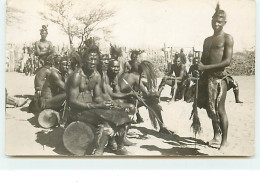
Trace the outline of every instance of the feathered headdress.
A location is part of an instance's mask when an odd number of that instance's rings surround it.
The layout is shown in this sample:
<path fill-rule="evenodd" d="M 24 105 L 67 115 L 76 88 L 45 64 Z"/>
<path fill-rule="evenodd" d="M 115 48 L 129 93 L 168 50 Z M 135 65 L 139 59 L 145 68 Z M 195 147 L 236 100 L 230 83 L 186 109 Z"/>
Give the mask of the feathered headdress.
<path fill-rule="evenodd" d="M 219 1 L 216 6 L 215 12 L 212 18 L 221 17 L 219 18 L 224 18 L 225 19 L 226 18 L 226 14 L 225 11 L 220 9 L 220 6 Z"/>
<path fill-rule="evenodd" d="M 143 53 L 144 51 L 145 50 L 137 49 L 139 50 L 135 49 L 131 49 L 130 52 L 131 57 L 133 55 L 137 55 L 137 56 Z"/>
<path fill-rule="evenodd" d="M 98 45 L 97 46 L 93 37 L 92 37 L 88 39 L 86 41 L 85 39 L 84 46 L 84 52 L 83 57 L 87 56 L 89 53 L 98 53 L 96 54 L 100 55 L 100 51 Z"/>
<path fill-rule="evenodd" d="M 115 45 L 110 44 L 110 54 L 113 59 L 118 60 L 118 58 L 122 56 L 122 49 L 119 47 L 118 47 Z"/>

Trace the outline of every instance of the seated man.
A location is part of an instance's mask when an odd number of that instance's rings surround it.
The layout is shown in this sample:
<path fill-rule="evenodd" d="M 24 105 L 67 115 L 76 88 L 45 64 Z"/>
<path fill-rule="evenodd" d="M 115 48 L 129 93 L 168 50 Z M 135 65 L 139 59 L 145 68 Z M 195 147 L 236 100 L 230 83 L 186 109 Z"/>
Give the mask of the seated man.
<path fill-rule="evenodd" d="M 157 103 L 159 103 L 157 92 L 155 91 L 156 83 L 157 78 L 156 77 L 152 64 L 148 61 L 143 61 L 139 64 L 137 72 L 129 73 L 124 73 L 118 76 L 117 82 L 116 80 L 118 91 L 119 89 L 121 93 L 129 93 L 134 92 L 136 95 L 137 99 L 135 98 L 127 98 L 127 99 L 123 101 L 126 103 L 130 103 L 137 107 L 145 106 L 148 109 L 150 120 L 155 129 L 159 125 L 160 130 L 158 131 L 163 133 L 172 134 L 172 132 L 168 130 L 165 126 L 163 122 L 161 111 L 161 106 Z M 142 79 L 145 75 L 147 81 L 144 85 L 144 83 Z M 115 86 L 114 82 L 111 79 L 111 85 Z M 142 94 L 142 98 L 140 95 L 137 94 Z M 114 68 L 117 67 L 118 66 L 114 66 Z"/>
<path fill-rule="evenodd" d="M 40 110 L 38 105 L 40 97 L 41 97 L 42 91 L 43 86 L 46 80 L 51 73 L 52 63 L 52 57 L 47 57 L 49 58 L 45 61 L 44 66 L 40 67 L 42 68 L 37 69 L 34 81 L 35 94 L 33 99 L 30 103 L 28 112 L 31 113 L 37 113 L 42 110 Z"/>
<path fill-rule="evenodd" d="M 183 97 L 186 87 L 186 80 L 188 76 L 187 73 L 186 69 L 185 64 L 182 64 L 179 54 L 175 56 L 175 61 L 176 61 L 172 66 L 171 71 L 169 71 L 168 75 L 164 77 L 163 78 L 160 84 L 158 89 L 159 95 L 160 96 L 162 91 L 164 88 L 166 84 L 172 87 L 171 95 L 174 96 L 173 88 L 177 88 L 175 98 L 175 100 L 181 100 Z M 173 87 L 175 86 L 175 80 L 177 80 L 177 87 Z M 173 71 L 176 74 L 174 75 L 173 76 Z"/>
<path fill-rule="evenodd" d="M 126 132 L 125 125 L 131 121 L 126 112 L 119 110 L 113 108 L 113 105 L 111 100 L 104 101 L 102 97 L 101 84 L 101 76 L 96 70 L 96 66 L 98 62 L 99 58 L 99 52 L 97 49 L 93 49 L 89 48 L 85 53 L 83 57 L 82 64 L 82 68 L 77 69 L 68 79 L 66 87 L 67 101 L 69 105 L 70 109 L 70 121 L 81 121 L 86 122 L 93 125 L 97 130 L 96 144 L 96 148 L 93 155 L 102 155 L 109 138 L 114 136 L 116 131 L 118 133 L 117 135 L 118 145 L 117 152 L 122 155 L 126 154 L 126 150 L 124 147 L 124 136 Z"/>
<path fill-rule="evenodd" d="M 198 70 L 199 57 L 198 59 L 198 57 L 194 57 L 193 62 L 192 60 L 192 64 L 189 69 L 188 75 L 191 77 L 199 78 L 200 75 L 201 77 L 201 71 Z"/>
<path fill-rule="evenodd" d="M 117 75 L 119 74 L 120 66 L 119 61 L 113 59 L 109 59 L 109 55 L 102 55 L 101 58 L 100 62 L 98 66 L 98 70 L 101 76 L 101 89 L 102 95 L 98 99 L 108 100 L 112 101 L 113 105 L 117 108 L 123 110 L 129 114 L 129 116 L 133 116 L 136 111 L 135 106 L 129 103 L 124 103 L 123 100 L 130 97 L 135 95 L 132 92 L 128 93 L 121 93 L 118 87 L 118 80 Z M 112 138 L 112 141 L 110 140 L 109 144 L 111 149 L 116 151 L 117 145 L 115 141 L 113 136 Z M 126 137 L 125 133 L 124 144 L 128 146 L 133 145 Z M 108 70 L 108 65 L 110 66 Z M 128 128 L 130 124 L 126 127 Z"/>
<path fill-rule="evenodd" d="M 65 59 L 61 59 L 61 60 L 58 64 L 58 69 L 54 68 L 51 69 L 51 73 L 50 74 L 47 78 L 43 86 L 40 101 L 40 106 L 42 110 L 45 109 L 49 109 L 58 110 L 58 111 L 62 108 L 62 104 L 63 104 L 66 98 L 65 87 L 65 80 L 67 72 L 67 62 Z"/>

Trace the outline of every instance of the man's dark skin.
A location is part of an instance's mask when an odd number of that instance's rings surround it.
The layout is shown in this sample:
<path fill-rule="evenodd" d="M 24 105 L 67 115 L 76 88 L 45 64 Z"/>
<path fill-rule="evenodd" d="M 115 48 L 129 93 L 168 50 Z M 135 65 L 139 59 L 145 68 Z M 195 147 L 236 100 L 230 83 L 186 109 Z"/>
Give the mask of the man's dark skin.
<path fill-rule="evenodd" d="M 101 86 L 102 88 L 102 81 L 101 76 L 96 70 L 96 66 L 98 62 L 99 58 L 98 57 L 98 53 L 94 52 L 90 52 L 90 53 L 83 57 L 83 67 L 78 69 L 68 78 L 67 83 L 66 92 L 67 96 L 67 100 L 71 109 L 72 119 L 74 121 L 80 120 L 81 121 L 85 121 L 99 127 L 100 132 L 98 134 L 97 147 L 95 151 L 94 155 L 103 155 L 104 148 L 107 143 L 108 139 L 114 135 L 114 131 L 109 124 L 109 123 L 104 120 L 102 120 L 100 125 L 98 126 L 99 122 L 95 116 L 87 110 L 98 109 L 109 109 L 113 108 L 113 104 L 111 100 L 104 100 L 102 91 Z M 122 146 L 118 151 L 122 149 L 122 151 L 124 146 L 121 139 L 120 146 Z M 76 116 L 80 114 L 77 118 L 73 118 L 73 116 Z"/>
<path fill-rule="evenodd" d="M 175 83 L 174 84 L 174 80 L 177 80 L 178 87 L 178 91 L 175 93 L 178 93 L 178 96 L 176 96 L 176 99 L 182 99 L 184 92 L 185 88 L 182 88 L 182 83 L 187 74 L 186 67 L 184 63 L 183 65 L 180 59 L 179 55 L 176 55 L 175 58 L 176 58 L 176 62 L 172 65 L 170 72 L 169 70 L 168 76 L 164 77 L 161 82 L 159 86 L 158 93 L 159 91 L 159 97 L 166 84 L 173 87 Z M 173 80 L 172 76 L 173 72 L 174 72 L 176 77 L 175 76 Z M 171 93 L 173 93 L 172 91 Z"/>
<path fill-rule="evenodd" d="M 53 109 L 55 110 L 61 108 L 63 103 L 64 102 L 66 98 L 65 87 L 65 79 L 67 72 L 67 61 L 64 60 L 59 63 L 58 70 L 54 68 L 52 69 L 50 74 L 47 78 L 44 84 L 42 89 L 41 100 L 41 108 L 44 109 Z"/>
<path fill-rule="evenodd" d="M 101 85 L 102 93 L 104 100 L 111 100 L 116 107 L 127 110 L 127 113 L 128 111 L 130 115 L 135 113 L 135 109 L 134 105 L 125 102 L 124 100 L 127 100 L 124 98 L 128 98 L 135 95 L 132 92 L 128 93 L 121 93 L 118 84 L 118 76 L 120 68 L 120 65 L 119 61 L 113 59 L 109 59 L 107 55 L 102 55 L 100 63 L 101 63 L 100 70 L 102 73 L 102 80 L 101 78 L 102 83 Z M 115 143 L 114 136 L 111 141 L 109 143 L 111 149 L 114 150 L 117 148 Z M 127 146 L 133 145 L 126 137 L 126 133 L 125 135 L 124 142 Z"/>
<path fill-rule="evenodd" d="M 35 55 L 38 56 L 39 61 L 43 66 L 43 67 L 37 70 L 34 82 L 35 86 L 36 96 L 40 98 L 41 94 L 42 87 L 49 74 L 51 73 L 50 69 L 51 65 L 51 57 L 49 57 L 53 52 L 52 42 L 46 40 L 46 38 L 48 34 L 47 27 L 43 25 L 42 29 L 40 31 L 41 38 L 39 41 L 35 42 Z"/>
<path fill-rule="evenodd" d="M 130 57 L 131 59 L 130 61 L 126 62 L 124 68 L 124 72 L 127 73 L 138 72 L 138 65 L 140 62 L 140 54 L 134 51 L 135 52 L 132 52 Z"/>
<path fill-rule="evenodd" d="M 41 30 L 40 31 L 41 39 L 35 43 L 35 55 L 38 56 L 38 60 L 39 60 L 41 64 L 44 64 L 45 60 L 46 62 L 47 57 L 53 53 L 53 49 L 52 44 L 51 42 L 46 40 L 46 38 L 48 34 L 47 27 L 43 25 Z"/>
<path fill-rule="evenodd" d="M 211 73 L 224 71 L 224 69 L 230 65 L 232 57 L 234 41 L 232 36 L 224 32 L 223 29 L 226 23 L 226 15 L 223 10 L 219 10 L 212 16 L 212 27 L 214 31 L 213 35 L 205 39 L 203 47 L 203 52 L 201 62 L 198 66 L 198 69 L 202 71 Z M 219 143 L 221 137 L 220 149 L 224 149 L 227 145 L 228 121 L 227 115 L 225 109 L 225 104 L 227 89 L 227 84 L 223 79 L 221 83 L 222 89 L 222 93 L 219 104 L 218 109 L 220 120 L 219 124 L 216 122 L 212 121 L 213 128 L 214 132 L 214 137 L 209 143 L 210 145 L 215 143 Z M 219 127 L 223 134 L 221 135 L 219 131 Z"/>
<path fill-rule="evenodd" d="M 141 80 L 140 79 L 140 74 L 136 73 L 138 72 L 135 72 L 131 73 L 125 73 L 121 74 L 118 78 L 118 86 L 120 90 L 121 93 L 131 93 L 133 89 L 139 89 L 139 91 L 144 95 L 142 96 L 147 97 L 151 95 L 148 91 L 147 87 L 145 86 L 143 81 Z M 160 129 L 159 133 L 160 132 L 167 133 L 173 133 L 167 129 L 164 124 L 161 116 L 157 115 L 159 117 L 160 121 L 159 125 Z M 158 110 L 158 106 L 156 104 L 154 107 L 157 111 L 161 111 L 162 110 Z M 142 102 L 137 103 L 138 103 L 137 106 L 141 106 L 143 105 Z M 136 103 L 137 102 L 132 101 L 131 102 L 127 102 L 136 105 Z M 157 94 L 153 94 L 156 95 L 157 97 Z"/>

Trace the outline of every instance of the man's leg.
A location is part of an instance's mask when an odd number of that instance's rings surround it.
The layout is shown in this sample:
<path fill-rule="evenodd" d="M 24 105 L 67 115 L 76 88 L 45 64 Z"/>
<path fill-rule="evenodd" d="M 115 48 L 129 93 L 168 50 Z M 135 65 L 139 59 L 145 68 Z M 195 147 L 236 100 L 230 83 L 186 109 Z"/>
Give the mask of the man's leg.
<path fill-rule="evenodd" d="M 121 125 L 120 127 L 119 125 L 118 133 L 116 137 L 117 143 L 118 144 L 117 153 L 119 155 L 127 155 L 128 153 L 124 146 L 125 146 L 125 140 L 127 132 L 127 125 Z"/>
<path fill-rule="evenodd" d="M 107 143 L 109 138 L 113 136 L 114 136 L 114 131 L 108 123 L 104 123 L 100 125 L 99 125 L 96 141 L 96 149 L 94 153 L 94 155 L 98 156 L 103 155 L 104 150 L 105 146 Z"/>
<path fill-rule="evenodd" d="M 233 81 L 233 90 L 235 98 L 236 103 L 243 103 L 243 102 L 239 100 L 239 88 L 238 84 L 234 79 Z"/>
<path fill-rule="evenodd" d="M 165 80 L 166 82 L 165 76 L 161 81 L 161 82 L 158 88 L 158 93 L 160 99 L 160 97 L 162 92 L 165 86 Z"/>
<path fill-rule="evenodd" d="M 66 94 L 64 93 L 65 94 L 60 94 L 55 96 L 51 98 L 46 100 L 44 109 L 56 109 L 61 108 L 61 107 L 64 102 L 66 98 Z"/>
<path fill-rule="evenodd" d="M 220 99 L 218 110 L 220 118 L 220 126 L 222 134 L 222 139 L 220 147 L 220 149 L 227 145 L 227 141 L 228 127 L 228 120 L 225 108 L 225 104 L 227 89 L 227 85 L 225 81 L 222 81 L 222 95 Z"/>

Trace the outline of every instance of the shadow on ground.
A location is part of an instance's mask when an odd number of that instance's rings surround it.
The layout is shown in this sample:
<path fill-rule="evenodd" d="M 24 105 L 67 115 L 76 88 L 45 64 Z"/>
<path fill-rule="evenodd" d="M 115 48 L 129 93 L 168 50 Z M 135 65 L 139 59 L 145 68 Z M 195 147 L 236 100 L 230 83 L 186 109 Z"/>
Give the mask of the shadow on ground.
<path fill-rule="evenodd" d="M 38 115 L 36 115 L 28 119 L 29 123 L 36 128 L 43 128 L 39 125 L 38 120 Z"/>
<path fill-rule="evenodd" d="M 47 146 L 51 148 L 54 148 L 53 151 L 58 154 L 63 155 L 72 155 L 64 146 L 62 138 L 63 138 L 64 128 L 60 127 L 56 127 L 50 130 L 43 130 L 39 132 L 36 133 L 37 139 L 36 137 L 36 142 L 44 146 Z"/>
<path fill-rule="evenodd" d="M 142 134 L 138 134 L 137 135 L 136 139 L 139 139 L 139 135 L 140 135 L 140 138 L 146 138 L 147 135 L 151 135 L 155 137 L 160 138 L 164 140 L 163 142 L 173 146 L 173 148 L 167 149 L 160 148 L 154 145 L 144 145 L 140 147 L 151 151 L 159 151 L 163 155 L 169 156 L 170 155 L 184 156 L 197 155 L 202 155 L 206 156 L 208 154 L 201 153 L 198 148 L 195 147 L 198 146 L 204 146 L 208 147 L 207 143 L 199 139 L 194 138 L 190 137 L 181 137 L 176 134 L 172 135 L 159 133 L 160 132 L 143 127 L 139 127 L 133 126 L 130 128 L 137 129 Z"/>
<path fill-rule="evenodd" d="M 29 98 L 31 101 L 33 99 L 34 95 L 16 95 L 13 97 L 20 98 Z"/>
<path fill-rule="evenodd" d="M 148 150 L 151 151 L 158 151 L 164 156 L 207 156 L 207 154 L 200 153 L 197 148 L 189 148 L 175 147 L 168 149 L 163 149 L 153 145 L 144 145 L 140 147 Z"/>

